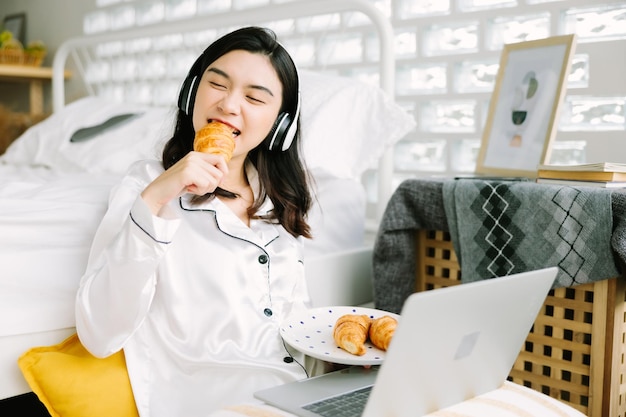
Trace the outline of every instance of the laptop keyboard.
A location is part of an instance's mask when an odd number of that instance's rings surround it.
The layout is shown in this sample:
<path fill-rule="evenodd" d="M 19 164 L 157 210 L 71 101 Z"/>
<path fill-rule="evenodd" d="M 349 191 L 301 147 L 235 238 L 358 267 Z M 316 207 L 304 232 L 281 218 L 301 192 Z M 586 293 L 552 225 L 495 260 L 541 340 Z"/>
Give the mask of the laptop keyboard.
<path fill-rule="evenodd" d="M 302 408 L 324 417 L 360 417 L 363 412 L 372 388 L 371 386 L 361 389 L 306 405 Z"/>

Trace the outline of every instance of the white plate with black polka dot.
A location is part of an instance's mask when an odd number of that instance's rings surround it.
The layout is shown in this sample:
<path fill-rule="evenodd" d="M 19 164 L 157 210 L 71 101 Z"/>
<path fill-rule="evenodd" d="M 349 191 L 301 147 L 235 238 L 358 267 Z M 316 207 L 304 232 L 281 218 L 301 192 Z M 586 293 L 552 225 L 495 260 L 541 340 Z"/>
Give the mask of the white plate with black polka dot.
<path fill-rule="evenodd" d="M 397 314 L 371 308 L 344 306 L 321 307 L 293 314 L 281 324 L 280 331 L 285 342 L 306 355 L 329 362 L 348 365 L 379 365 L 384 361 L 385 351 L 379 349 L 367 341 L 366 346 L 367 350 L 365 354 L 361 356 L 354 355 L 338 347 L 333 338 L 333 331 L 336 321 L 345 314 L 362 314 L 367 315 L 374 319 L 386 315 L 399 319 Z"/>

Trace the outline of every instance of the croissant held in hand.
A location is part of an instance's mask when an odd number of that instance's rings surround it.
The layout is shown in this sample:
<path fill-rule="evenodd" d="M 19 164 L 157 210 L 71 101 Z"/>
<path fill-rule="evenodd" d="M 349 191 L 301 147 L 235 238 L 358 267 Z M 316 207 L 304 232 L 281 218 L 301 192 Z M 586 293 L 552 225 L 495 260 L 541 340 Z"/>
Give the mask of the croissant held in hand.
<path fill-rule="evenodd" d="M 371 341 L 373 345 L 382 350 L 387 350 L 397 326 L 397 320 L 390 316 L 384 315 L 372 321 L 369 331 L 370 342 Z"/>
<path fill-rule="evenodd" d="M 232 157 L 235 145 L 233 129 L 225 124 L 216 121 L 212 121 L 196 132 L 193 147 L 195 151 L 201 152 L 218 154 L 222 155 L 228 163 Z"/>
<path fill-rule="evenodd" d="M 366 315 L 347 314 L 340 317 L 336 321 L 333 334 L 334 339 L 338 346 L 343 349 L 352 354 L 360 356 L 366 353 L 365 343 L 367 339 L 372 319 Z"/>

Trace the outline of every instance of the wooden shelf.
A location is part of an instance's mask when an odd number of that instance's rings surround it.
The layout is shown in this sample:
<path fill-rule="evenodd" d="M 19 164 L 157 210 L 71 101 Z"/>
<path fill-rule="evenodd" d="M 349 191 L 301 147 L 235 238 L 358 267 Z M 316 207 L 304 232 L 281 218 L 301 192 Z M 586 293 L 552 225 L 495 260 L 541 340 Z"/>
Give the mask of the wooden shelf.
<path fill-rule="evenodd" d="M 43 114 L 43 82 L 52 80 L 52 68 L 48 67 L 40 67 L 21 65 L 0 64 L 0 80 L 10 82 L 23 82 L 29 84 L 30 104 L 30 110 L 31 114 Z M 65 78 L 71 78 L 71 71 L 65 71 Z"/>

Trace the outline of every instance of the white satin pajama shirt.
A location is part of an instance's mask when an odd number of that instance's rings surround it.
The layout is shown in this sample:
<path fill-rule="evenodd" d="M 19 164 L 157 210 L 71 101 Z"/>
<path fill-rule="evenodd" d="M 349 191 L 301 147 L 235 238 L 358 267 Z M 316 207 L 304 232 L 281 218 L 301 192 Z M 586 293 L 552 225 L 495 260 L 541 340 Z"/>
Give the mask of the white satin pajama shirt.
<path fill-rule="evenodd" d="M 124 348 L 131 384 L 141 417 L 205 416 L 222 406 L 251 402 L 254 390 L 306 377 L 303 355 L 289 351 L 279 335 L 279 323 L 292 311 L 305 308 L 308 303 L 308 294 L 304 277 L 302 238 L 294 238 L 279 225 L 252 219 L 249 228 L 217 198 L 199 205 L 191 205 L 189 194 L 174 200 L 157 216 L 153 216 L 139 194 L 163 169 L 158 161 L 143 161 L 135 164 L 120 184 L 112 191 L 108 210 L 95 236 L 86 273 L 81 280 L 76 306 L 77 331 L 83 344 L 94 356 L 105 357 Z M 258 178 L 254 167 L 248 167 L 247 173 L 254 192 L 258 195 Z M 259 213 L 264 214 L 273 208 L 268 198 Z"/>

